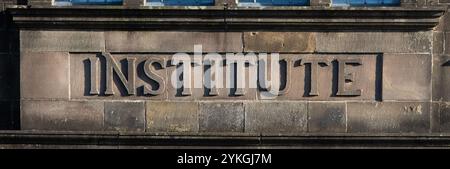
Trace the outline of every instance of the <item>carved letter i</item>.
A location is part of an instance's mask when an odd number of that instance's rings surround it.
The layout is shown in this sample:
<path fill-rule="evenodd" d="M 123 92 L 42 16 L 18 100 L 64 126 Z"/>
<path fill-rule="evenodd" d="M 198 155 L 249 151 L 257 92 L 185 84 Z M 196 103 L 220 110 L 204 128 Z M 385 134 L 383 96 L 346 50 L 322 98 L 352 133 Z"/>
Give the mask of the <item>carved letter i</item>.
<path fill-rule="evenodd" d="M 99 94 L 98 85 L 97 86 L 98 80 L 98 60 L 100 60 L 96 57 L 94 58 L 89 58 L 90 62 L 90 94 L 93 95 L 97 95 Z"/>

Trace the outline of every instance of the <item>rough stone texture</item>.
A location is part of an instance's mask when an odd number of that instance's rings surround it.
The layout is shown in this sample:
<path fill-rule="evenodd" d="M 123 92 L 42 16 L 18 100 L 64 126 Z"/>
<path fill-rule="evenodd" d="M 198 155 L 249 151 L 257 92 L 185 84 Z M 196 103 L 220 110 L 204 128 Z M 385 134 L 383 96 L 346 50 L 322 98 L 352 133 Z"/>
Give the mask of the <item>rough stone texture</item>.
<path fill-rule="evenodd" d="M 24 30 L 20 30 L 20 43 L 21 51 L 34 51 L 32 52 L 41 51 L 55 51 L 78 52 L 97 52 L 104 51 L 105 47 L 104 34 L 103 32 L 89 31 L 46 31 Z"/>
<path fill-rule="evenodd" d="M 315 49 L 315 33 L 305 32 L 244 32 L 244 42 L 245 52 L 313 52 Z"/>
<path fill-rule="evenodd" d="M 450 55 L 434 55 L 433 58 L 433 72 L 432 77 L 433 83 L 432 81 L 433 87 L 433 101 L 450 101 L 450 76 L 448 76 L 450 73 Z"/>
<path fill-rule="evenodd" d="M 215 6 L 224 6 L 225 3 L 226 5 L 227 3 L 228 7 L 233 7 L 237 6 L 237 1 L 233 0 L 215 0 Z"/>
<path fill-rule="evenodd" d="M 68 53 L 56 52 L 21 52 L 20 68 L 21 66 L 20 74 L 21 98 L 28 99 L 69 99 L 69 59 Z"/>
<path fill-rule="evenodd" d="M 153 32 L 149 31 L 145 32 L 139 31 L 128 32 L 124 31 L 113 31 L 109 32 L 105 32 L 106 46 L 106 50 L 113 52 L 194 52 L 194 45 L 203 45 L 203 52 L 242 52 L 242 34 L 238 32 Z"/>
<path fill-rule="evenodd" d="M 442 74 L 442 79 L 441 83 L 442 87 L 441 89 L 443 94 L 443 100 L 448 101 L 450 101 L 450 65 L 450 55 L 445 55 L 447 56 L 443 57 L 444 59 L 441 65 L 444 67 L 442 67 L 443 71 L 441 72 Z"/>
<path fill-rule="evenodd" d="M 450 102 L 443 102 L 439 103 L 433 103 L 433 116 L 437 118 L 432 122 L 435 122 L 437 127 L 435 128 L 438 128 L 434 130 L 437 132 L 446 132 L 446 133 L 450 132 Z"/>
<path fill-rule="evenodd" d="M 444 33 L 445 39 L 444 54 L 450 54 L 450 32 L 446 32 Z"/>
<path fill-rule="evenodd" d="M 199 123 L 199 128 L 200 132 L 244 132 L 244 107 L 243 103 L 223 102 L 200 102 Z"/>
<path fill-rule="evenodd" d="M 430 132 L 434 133 L 439 132 L 441 131 L 440 118 L 440 102 L 431 102 L 431 108 L 430 106 L 431 111 L 430 122 Z"/>
<path fill-rule="evenodd" d="M 442 54 L 444 50 L 444 33 L 442 32 L 433 32 L 433 54 Z"/>
<path fill-rule="evenodd" d="M 438 25 L 436 26 L 435 30 L 438 31 L 449 31 L 450 29 L 450 27 L 446 26 L 447 25 L 450 23 L 450 18 L 448 13 L 447 13 L 443 15 L 440 20 Z M 439 0 L 435 0 L 433 1 L 437 1 Z M 436 3 L 433 4 L 437 5 Z"/>
<path fill-rule="evenodd" d="M 331 4 L 331 0 L 310 0 L 310 6 L 330 6 Z"/>
<path fill-rule="evenodd" d="M 144 6 L 145 4 L 145 0 L 123 0 L 123 6 L 131 7 L 135 7 Z"/>
<path fill-rule="evenodd" d="M 439 1 L 440 0 L 427 0 L 427 5 L 429 6 L 433 6 L 438 5 Z"/>
<path fill-rule="evenodd" d="M 143 102 L 106 102 L 105 105 L 105 122 L 104 120 L 106 130 L 125 131 L 145 131 L 145 106 Z"/>
<path fill-rule="evenodd" d="M 52 5 L 52 0 L 28 0 L 28 5 L 39 6 L 48 6 Z"/>
<path fill-rule="evenodd" d="M 293 133 L 306 132 L 307 128 L 307 106 L 306 102 L 249 102 L 245 104 L 245 132 L 252 133 Z"/>
<path fill-rule="evenodd" d="M 122 72 L 126 77 L 128 73 L 126 59 L 129 58 L 136 58 L 135 65 L 135 87 L 136 95 L 128 95 L 125 89 L 121 83 L 115 72 L 113 75 L 113 87 L 114 95 L 105 95 L 105 87 L 106 81 L 105 76 L 106 66 L 106 62 L 104 58 L 101 54 L 91 53 L 88 54 L 72 53 L 70 55 L 71 98 L 82 99 L 104 99 L 127 100 L 165 100 L 167 97 L 167 92 L 159 95 L 144 95 L 144 86 L 150 89 L 150 87 L 158 87 L 155 82 L 146 76 L 143 70 L 145 61 L 148 59 L 168 59 L 169 57 L 165 55 L 149 55 L 121 54 L 112 54 L 117 63 L 122 66 Z M 100 95 L 93 95 L 89 94 L 90 88 L 90 63 L 89 58 L 95 58 L 95 57 L 99 58 L 98 69 L 99 72 L 97 82 Z M 166 91 L 170 84 L 169 85 L 166 73 L 168 69 L 157 66 L 155 72 L 160 76 L 164 78 L 166 83 Z"/>
<path fill-rule="evenodd" d="M 22 108 L 21 115 L 21 130 L 44 130 L 67 131 L 96 131 L 103 130 L 103 102 L 88 101 L 90 102 L 84 101 L 21 101 Z"/>
<path fill-rule="evenodd" d="M 431 55 L 423 54 L 385 54 L 383 58 L 383 95 L 382 93 L 383 100 L 430 100 L 431 96 Z"/>
<path fill-rule="evenodd" d="M 198 102 L 152 102 L 150 101 L 146 103 L 146 110 L 147 126 L 146 131 L 149 132 L 197 132 L 199 127 L 198 124 Z"/>
<path fill-rule="evenodd" d="M 427 133 L 430 129 L 430 103 L 424 102 L 349 102 L 347 105 L 347 118 L 348 132 L 353 133 Z"/>
<path fill-rule="evenodd" d="M 400 0 L 400 6 L 405 7 L 416 7 L 419 0 Z"/>
<path fill-rule="evenodd" d="M 330 103 L 320 102 L 308 102 L 308 132 L 318 132 L 331 133 L 346 132 L 346 104 L 343 102 L 334 102 Z"/>
<path fill-rule="evenodd" d="M 316 33 L 317 40 L 316 41 L 316 51 L 319 52 L 375 52 L 398 53 L 413 53 L 424 52 L 429 53 L 432 45 L 432 39 L 433 39 L 431 31 L 425 32 L 324 32 Z"/>
<path fill-rule="evenodd" d="M 378 62 L 377 55 L 373 54 L 372 55 L 366 54 L 297 54 L 295 55 L 281 55 L 279 59 L 289 59 L 293 61 L 293 64 L 291 68 L 291 76 L 286 83 L 290 84 L 287 93 L 279 96 L 275 99 L 288 100 L 312 100 L 317 101 L 340 100 L 373 100 L 377 99 L 376 90 L 377 92 L 377 83 L 380 83 L 378 78 L 380 70 L 377 67 Z M 338 64 L 335 60 L 339 58 L 355 59 L 357 58 L 361 59 L 363 65 L 346 65 L 346 73 L 354 73 L 354 82 L 350 83 L 346 83 L 346 90 L 362 89 L 361 96 L 352 96 L 350 97 L 336 96 L 337 88 Z M 328 66 L 321 64 L 318 67 L 318 74 L 317 80 L 319 96 L 309 96 L 311 86 L 310 82 L 311 78 L 310 64 L 303 65 L 303 62 L 312 59 L 322 59 L 328 63 Z M 285 76 L 284 70 L 279 71 L 283 74 L 280 76 Z M 257 92 L 260 99 L 261 92 Z"/>
<path fill-rule="evenodd" d="M 417 7 L 421 7 L 426 6 L 427 2 L 427 0 L 416 0 L 416 5 Z"/>

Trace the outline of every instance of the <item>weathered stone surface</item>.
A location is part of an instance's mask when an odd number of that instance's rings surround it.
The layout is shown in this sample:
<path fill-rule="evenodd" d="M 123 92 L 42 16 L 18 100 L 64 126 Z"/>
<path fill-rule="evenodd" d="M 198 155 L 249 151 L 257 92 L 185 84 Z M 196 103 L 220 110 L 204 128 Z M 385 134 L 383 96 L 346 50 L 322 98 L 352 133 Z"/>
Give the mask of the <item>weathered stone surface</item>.
<path fill-rule="evenodd" d="M 439 1 L 440 0 L 427 0 L 427 5 L 430 6 L 434 6 L 438 5 Z"/>
<path fill-rule="evenodd" d="M 244 132 L 244 108 L 243 103 L 225 102 L 200 102 L 199 109 L 200 107 L 199 118 L 199 130 L 202 132 Z"/>
<path fill-rule="evenodd" d="M 67 131 L 94 131 L 103 130 L 104 107 L 102 102 L 88 101 L 90 102 L 84 101 L 21 101 L 22 110 L 21 113 L 21 130 L 44 130 Z"/>
<path fill-rule="evenodd" d="M 87 54 L 71 53 L 70 56 L 71 92 L 71 98 L 90 99 L 105 99 L 128 100 L 163 100 L 167 98 L 167 89 L 169 86 L 167 75 L 167 68 L 164 68 L 155 63 L 152 66 L 153 71 L 159 76 L 165 80 L 165 85 L 161 84 L 159 87 L 155 81 L 149 78 L 144 71 L 145 62 L 148 60 L 166 60 L 167 63 L 169 57 L 165 55 L 149 55 L 115 54 L 112 55 L 115 60 L 121 67 L 122 73 L 129 79 L 128 74 L 127 59 L 135 59 L 135 63 L 134 74 L 130 73 L 135 78 L 135 94 L 129 95 L 123 85 L 120 81 L 116 73 L 113 73 L 113 83 L 112 87 L 114 95 L 105 95 L 106 75 L 106 59 L 100 54 L 93 53 Z M 98 57 L 97 72 L 97 88 L 99 92 L 98 95 L 90 94 L 91 86 L 91 64 L 90 59 L 94 59 Z M 160 87 L 165 87 L 162 94 L 155 95 L 145 94 L 144 91 L 144 86 L 148 89 L 157 89 Z"/>
<path fill-rule="evenodd" d="M 440 127 L 440 102 L 431 102 L 431 107 L 430 126 L 430 132 L 435 133 L 439 132 L 441 131 Z"/>
<path fill-rule="evenodd" d="M 43 6 L 51 6 L 52 4 L 52 0 L 28 0 L 28 5 L 32 5 Z"/>
<path fill-rule="evenodd" d="M 237 6 L 237 2 L 233 0 L 215 0 L 215 6 L 224 6 L 224 4 L 227 4 L 228 7 L 235 7 Z"/>
<path fill-rule="evenodd" d="M 445 39 L 444 54 L 450 54 L 450 32 L 446 32 L 444 33 Z"/>
<path fill-rule="evenodd" d="M 105 102 L 105 119 L 104 123 L 105 123 L 106 130 L 127 131 L 145 131 L 145 106 L 143 102 Z"/>
<path fill-rule="evenodd" d="M 310 3 L 311 6 L 330 6 L 331 2 L 331 0 L 311 0 Z"/>
<path fill-rule="evenodd" d="M 433 70 L 432 79 L 433 89 L 432 87 L 433 95 L 433 101 L 450 101 L 450 76 L 448 76 L 450 73 L 450 55 L 434 55 L 433 58 Z"/>
<path fill-rule="evenodd" d="M 438 117 L 438 119 L 434 121 L 438 123 L 437 127 L 438 126 L 440 130 L 437 131 L 442 132 L 450 132 L 450 102 L 444 102 L 440 103 L 434 103 L 433 105 L 433 109 L 434 107 L 433 113 L 435 113 L 435 117 Z"/>
<path fill-rule="evenodd" d="M 442 32 L 433 32 L 433 54 L 442 54 L 444 50 L 444 33 Z"/>
<path fill-rule="evenodd" d="M 415 0 L 417 1 L 416 4 L 417 7 L 422 7 L 427 5 L 427 0 Z"/>
<path fill-rule="evenodd" d="M 281 78 L 289 80 L 287 82 L 282 84 L 282 90 L 286 90 L 286 86 L 289 86 L 287 91 L 283 94 L 276 97 L 276 99 L 287 100 L 312 100 L 316 101 L 329 100 L 374 100 L 379 98 L 376 92 L 380 90 L 378 86 L 381 83 L 380 66 L 379 56 L 366 54 L 306 54 L 302 55 L 281 55 L 280 59 L 285 60 L 287 59 L 292 61 L 291 70 L 291 76 L 286 78 L 285 67 L 281 63 Z M 338 59 L 342 61 L 342 59 L 361 59 L 361 65 L 350 64 L 346 64 L 344 72 L 353 74 L 353 82 L 346 82 L 344 86 L 346 90 L 361 90 L 361 96 L 337 96 L 339 67 Z M 318 95 L 310 95 L 312 84 L 313 86 L 311 75 L 311 64 L 306 64 L 304 63 L 313 60 L 320 62 L 317 66 L 316 83 Z M 261 90 L 258 94 L 259 99 L 261 99 Z"/>
<path fill-rule="evenodd" d="M 383 100 L 430 100 L 431 96 L 431 55 L 423 54 L 385 54 L 383 57 L 383 95 L 382 93 Z"/>
<path fill-rule="evenodd" d="M 22 52 L 21 54 L 20 67 L 21 97 L 25 99 L 69 99 L 69 58 L 68 53 L 58 52 Z"/>
<path fill-rule="evenodd" d="M 322 132 L 327 133 L 346 132 L 346 104 L 343 102 L 332 102 L 328 103 L 322 102 L 308 102 L 308 132 Z"/>
<path fill-rule="evenodd" d="M 442 77 L 441 86 L 442 86 L 441 89 L 444 102 L 445 101 L 450 101 L 450 64 L 450 55 L 445 55 L 440 65 L 442 66 L 441 79 Z"/>
<path fill-rule="evenodd" d="M 249 102 L 245 104 L 245 132 L 254 133 L 293 133 L 306 132 L 307 128 L 307 102 Z"/>
<path fill-rule="evenodd" d="M 20 43 L 21 51 L 34 51 L 32 52 L 41 51 L 55 51 L 78 52 L 97 52 L 104 51 L 105 47 L 104 34 L 103 32 L 91 31 L 46 31 L 24 30 L 20 30 Z"/>
<path fill-rule="evenodd" d="M 149 132 L 197 132 L 199 127 L 198 124 L 198 102 L 156 102 L 150 101 L 146 103 L 146 112 L 147 124 L 146 131 Z"/>
<path fill-rule="evenodd" d="M 427 133 L 430 129 L 430 103 L 424 102 L 347 102 L 347 118 L 348 132 L 355 133 L 405 133 L 409 132 L 416 133 Z"/>
<path fill-rule="evenodd" d="M 143 0 L 123 0 L 123 6 L 131 7 L 135 7 L 144 6 L 145 4 Z"/>
<path fill-rule="evenodd" d="M 315 33 L 305 32 L 244 32 L 244 42 L 245 52 L 313 52 L 315 49 Z"/>
<path fill-rule="evenodd" d="M 422 52 L 431 53 L 432 38 L 433 39 L 431 31 L 425 32 L 326 32 L 316 33 L 317 40 L 316 41 L 316 52 L 372 52 L 411 53 Z"/>
<path fill-rule="evenodd" d="M 106 50 L 113 52 L 194 52 L 194 45 L 203 45 L 203 52 L 242 52 L 242 34 L 238 32 L 158 32 L 146 31 L 148 32 L 138 31 L 129 32 L 123 31 L 113 31 L 109 32 L 105 32 L 106 46 Z"/>
<path fill-rule="evenodd" d="M 444 31 L 442 32 L 449 31 L 450 29 L 450 27 L 446 26 L 447 25 L 450 23 L 450 18 L 448 13 L 446 13 L 440 18 L 439 23 L 434 30 L 439 31 Z M 437 4 L 437 2 L 429 2 L 431 6 L 432 5 L 438 6 L 441 4 Z M 439 1 L 437 0 L 432 0 L 435 1 Z"/>

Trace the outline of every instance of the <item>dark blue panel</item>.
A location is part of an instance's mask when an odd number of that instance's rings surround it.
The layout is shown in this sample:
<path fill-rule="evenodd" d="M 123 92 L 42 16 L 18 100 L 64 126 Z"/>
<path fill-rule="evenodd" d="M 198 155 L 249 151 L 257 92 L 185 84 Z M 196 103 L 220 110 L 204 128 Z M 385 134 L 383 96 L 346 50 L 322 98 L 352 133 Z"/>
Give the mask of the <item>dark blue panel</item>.
<path fill-rule="evenodd" d="M 239 3 L 251 4 L 252 3 L 257 5 L 268 6 L 300 6 L 307 5 L 309 4 L 309 0 L 239 0 Z"/>
<path fill-rule="evenodd" d="M 383 0 L 383 4 L 388 5 L 396 6 L 400 5 L 400 0 Z"/>
<path fill-rule="evenodd" d="M 340 6 L 348 6 L 349 4 L 349 0 L 333 0 L 333 5 Z"/>
<path fill-rule="evenodd" d="M 333 5 L 336 6 L 397 6 L 400 4 L 400 0 L 333 0 Z"/>
<path fill-rule="evenodd" d="M 152 4 L 170 6 L 209 6 L 214 5 L 214 0 L 147 0 L 148 3 Z"/>
<path fill-rule="evenodd" d="M 56 3 L 68 3 L 76 5 L 122 5 L 123 0 L 55 0 Z"/>

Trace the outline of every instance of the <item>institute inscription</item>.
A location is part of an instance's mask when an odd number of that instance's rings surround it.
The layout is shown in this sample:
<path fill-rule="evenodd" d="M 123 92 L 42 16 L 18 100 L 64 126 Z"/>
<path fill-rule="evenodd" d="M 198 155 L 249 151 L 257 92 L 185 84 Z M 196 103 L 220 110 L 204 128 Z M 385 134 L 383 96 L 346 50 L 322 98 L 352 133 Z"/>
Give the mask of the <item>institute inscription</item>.
<path fill-rule="evenodd" d="M 104 53 L 80 54 L 71 54 L 71 81 L 76 82 L 71 88 L 72 98 L 78 98 L 103 99 L 107 98 L 116 99 L 257 99 L 289 99 L 322 100 L 334 99 L 338 100 L 355 99 L 377 100 L 377 86 L 380 80 L 377 73 L 381 66 L 377 61 L 380 56 L 372 54 L 288 54 L 290 55 L 252 53 L 248 54 L 182 54 L 168 55 L 146 54 L 118 54 L 103 52 Z"/>

